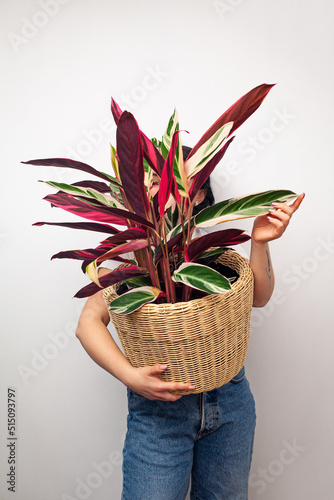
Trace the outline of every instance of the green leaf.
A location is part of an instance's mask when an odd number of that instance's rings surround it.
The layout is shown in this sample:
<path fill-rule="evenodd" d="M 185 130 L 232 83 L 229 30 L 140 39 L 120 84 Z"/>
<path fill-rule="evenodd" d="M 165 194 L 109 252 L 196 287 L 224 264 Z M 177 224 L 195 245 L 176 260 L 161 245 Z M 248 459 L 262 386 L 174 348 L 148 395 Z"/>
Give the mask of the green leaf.
<path fill-rule="evenodd" d="M 179 133 L 175 157 L 173 165 L 173 170 L 175 178 L 179 192 L 182 196 L 186 197 L 188 196 L 187 181 L 186 175 L 184 169 L 183 155 L 181 138 Z M 159 143 L 159 147 L 165 159 L 167 158 L 171 146 L 173 134 L 177 131 L 179 131 L 179 126 L 177 110 L 175 109 L 170 119 L 166 130 L 164 134 L 160 143 L 155 139 L 156 142 Z"/>
<path fill-rule="evenodd" d="M 192 178 L 193 176 L 197 174 L 222 147 L 223 143 L 229 135 L 231 130 L 233 126 L 233 122 L 229 122 L 224 125 L 220 128 L 203 144 L 199 148 L 193 155 L 189 157 L 184 164 L 185 172 L 188 179 Z"/>
<path fill-rule="evenodd" d="M 272 203 L 277 202 L 285 203 L 291 200 L 297 196 L 294 192 L 287 190 L 271 190 L 254 194 L 238 198 L 232 198 L 218 203 L 201 211 L 195 218 L 195 225 L 198 227 L 209 227 L 228 221 L 258 216 L 266 214 Z"/>
<path fill-rule="evenodd" d="M 208 263 L 218 256 L 224 253 L 228 250 L 234 250 L 228 247 L 224 247 L 220 246 L 220 247 L 213 248 L 212 250 L 208 250 L 202 253 L 198 256 L 196 257 L 196 261 L 203 260 L 203 261 L 207 259 Z M 202 264 L 205 262 L 201 262 Z"/>
<path fill-rule="evenodd" d="M 117 153 L 115 148 L 114 148 L 112 144 L 110 144 L 111 148 L 111 161 L 114 172 L 117 179 L 117 180 L 120 178 L 119 173 L 119 169 L 117 157 Z"/>
<path fill-rule="evenodd" d="M 84 201 L 89 203 L 89 199 L 97 200 L 104 205 L 108 207 L 119 208 L 124 208 L 116 199 L 109 195 L 101 193 L 95 189 L 82 187 L 73 186 L 69 184 L 55 182 L 53 181 L 44 181 L 44 183 L 49 185 L 65 193 L 78 197 L 83 197 Z M 116 188 L 112 184 L 112 189 Z"/>
<path fill-rule="evenodd" d="M 231 289 L 231 286 L 229 280 L 216 271 L 204 265 L 195 263 L 184 263 L 176 270 L 172 276 L 173 281 L 182 283 L 193 288 L 203 291 L 209 294 L 223 293 Z"/>
<path fill-rule="evenodd" d="M 137 288 L 147 286 L 152 286 L 152 283 L 150 278 L 145 276 L 144 277 L 140 276 L 141 277 L 131 278 L 124 280 L 124 283 L 128 285 L 131 288 Z"/>
<path fill-rule="evenodd" d="M 179 211 L 177 205 L 172 205 L 166 212 L 164 218 L 165 216 L 166 228 L 167 226 L 167 231 L 171 231 L 176 227 L 179 216 Z"/>
<path fill-rule="evenodd" d="M 151 141 L 159 151 L 160 153 L 161 151 L 161 141 L 160 141 L 156 138 L 155 137 L 151 139 Z"/>
<path fill-rule="evenodd" d="M 167 235 L 167 241 L 168 241 L 173 237 L 182 232 L 182 224 L 179 224 L 173 228 Z M 195 224 L 195 216 L 193 216 L 190 220 L 190 227 L 192 228 Z M 186 233 L 187 235 L 188 225 L 188 220 L 185 220 L 183 225 Z"/>
<path fill-rule="evenodd" d="M 44 183 L 49 185 L 52 187 L 56 188 L 61 191 L 73 195 L 77 195 L 84 196 L 86 195 L 86 191 L 85 189 L 70 185 L 71 184 L 60 183 L 52 181 L 43 181 Z"/>
<path fill-rule="evenodd" d="M 172 139 L 174 132 L 179 130 L 179 126 L 177 110 L 175 108 L 174 111 L 171 117 L 170 117 L 168 125 L 162 138 L 162 142 L 160 143 L 160 147 L 163 155 L 165 159 L 166 159 L 171 146 Z"/>
<path fill-rule="evenodd" d="M 137 310 L 145 304 L 152 302 L 162 293 L 160 289 L 153 287 L 149 286 L 145 286 L 128 291 L 112 301 L 109 306 L 109 310 L 116 313 L 125 314 L 129 314 Z"/>
<path fill-rule="evenodd" d="M 144 158 L 143 162 L 144 166 L 144 182 L 147 194 L 148 194 L 152 183 L 153 171 L 152 169 L 146 160 Z"/>

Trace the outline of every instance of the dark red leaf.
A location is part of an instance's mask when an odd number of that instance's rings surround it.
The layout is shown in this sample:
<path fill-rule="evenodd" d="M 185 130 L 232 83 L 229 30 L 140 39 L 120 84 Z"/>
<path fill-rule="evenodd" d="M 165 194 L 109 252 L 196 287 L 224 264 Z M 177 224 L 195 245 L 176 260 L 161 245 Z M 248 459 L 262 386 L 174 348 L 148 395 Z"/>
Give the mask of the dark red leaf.
<path fill-rule="evenodd" d="M 101 243 L 101 244 L 112 243 L 110 244 L 120 243 L 127 242 L 125 241 L 131 240 L 142 239 L 147 237 L 147 235 L 146 231 L 141 228 L 140 228 L 134 227 L 136 228 L 130 228 L 106 239 L 102 242 Z"/>
<path fill-rule="evenodd" d="M 144 176 L 143 153 L 140 135 L 140 131 L 137 122 L 131 113 L 125 111 L 119 119 L 116 136 L 117 144 L 117 151 L 119 159 L 119 173 L 123 189 L 129 202 L 135 213 L 143 217 L 147 217 L 149 212 L 149 204 L 144 182 Z"/>
<path fill-rule="evenodd" d="M 91 174 L 103 179 L 110 183 L 118 185 L 115 181 L 111 180 L 111 178 L 102 172 L 95 169 L 89 165 L 82 162 L 77 161 L 65 158 L 51 158 L 47 159 L 39 159 L 22 162 L 20 163 L 33 165 L 38 166 L 51 166 L 61 168 L 70 168 L 78 170 L 84 171 Z"/>
<path fill-rule="evenodd" d="M 235 229 L 225 229 L 227 230 L 216 231 L 200 237 L 194 240 L 190 243 L 186 249 L 185 256 L 185 260 L 188 262 L 192 261 L 201 254 L 207 250 L 212 247 L 221 246 L 229 246 L 239 244 L 247 241 L 251 238 L 245 234 L 243 230 Z"/>
<path fill-rule="evenodd" d="M 116 234 L 120 232 L 119 230 L 111 226 L 107 225 L 90 222 L 80 222 L 68 223 L 60 222 L 62 223 L 54 222 L 37 222 L 32 225 L 34 226 L 51 225 L 65 227 L 73 229 L 87 230 L 104 233 L 112 234 Z"/>
<path fill-rule="evenodd" d="M 220 128 L 227 123 L 233 121 L 234 123 L 229 135 L 230 135 L 255 112 L 262 102 L 274 84 L 263 84 L 254 88 L 243 96 L 237 101 L 222 115 L 218 119 L 206 132 L 192 149 L 187 157 L 190 158 L 199 148 L 203 144 Z"/>
<path fill-rule="evenodd" d="M 110 186 L 102 182 L 96 181 L 91 181 L 85 180 L 87 181 L 79 181 L 72 184 L 71 185 L 73 186 L 87 188 L 94 189 L 99 192 L 104 193 L 110 193 L 111 191 Z"/>
<path fill-rule="evenodd" d="M 130 260 L 119 256 L 115 256 L 111 259 L 109 260 L 116 261 L 121 263 L 125 263 L 133 265 L 133 262 Z M 85 275 L 87 266 L 94 260 L 95 260 L 94 258 L 90 258 L 83 261 L 81 267 L 83 273 L 84 273 Z M 105 267 L 103 264 L 100 266 L 101 268 Z"/>
<path fill-rule="evenodd" d="M 100 283 L 103 288 L 105 288 L 127 279 L 136 277 L 146 275 L 147 273 L 136 266 L 132 266 L 119 270 L 115 270 L 99 278 Z M 82 298 L 90 296 L 103 289 L 94 283 L 91 283 L 78 291 L 74 297 L 78 298 Z"/>
<path fill-rule="evenodd" d="M 97 258 L 96 263 L 98 264 L 104 261 L 104 260 L 108 260 L 113 259 L 113 256 L 123 255 L 121 254 L 125 253 L 134 252 L 142 249 L 147 247 L 148 243 L 147 239 L 142 239 L 138 240 L 134 240 L 124 243 L 118 245 L 105 252 L 105 253 Z"/>
<path fill-rule="evenodd" d="M 119 120 L 122 114 L 122 110 L 113 98 L 111 98 L 111 111 L 113 115 L 116 125 L 118 125 Z"/>
<path fill-rule="evenodd" d="M 181 232 L 180 232 L 170 239 L 167 243 L 168 252 L 169 254 L 173 247 L 174 247 L 181 241 L 183 237 L 183 233 Z M 159 262 L 163 255 L 161 247 L 159 247 L 154 259 L 155 264 Z"/>
<path fill-rule="evenodd" d="M 165 160 L 159 151 L 147 136 L 140 130 L 143 152 L 144 156 L 150 167 L 160 176 L 161 176 L 162 171 Z M 120 118 L 122 114 L 122 110 L 112 97 L 111 102 L 111 109 L 116 125 L 118 125 Z"/>
<path fill-rule="evenodd" d="M 74 250 L 62 251 L 55 254 L 51 257 L 51 260 L 56 259 L 61 259 L 65 258 L 79 260 L 83 260 L 88 259 L 95 260 L 98 256 L 103 254 L 107 250 L 101 250 L 95 249 L 91 248 L 93 249 L 78 250 Z"/>
<path fill-rule="evenodd" d="M 141 131 L 141 136 L 143 151 L 144 156 L 150 167 L 160 176 L 161 176 L 163 168 L 164 162 L 165 162 L 164 158 L 156 147 L 148 137 Z"/>

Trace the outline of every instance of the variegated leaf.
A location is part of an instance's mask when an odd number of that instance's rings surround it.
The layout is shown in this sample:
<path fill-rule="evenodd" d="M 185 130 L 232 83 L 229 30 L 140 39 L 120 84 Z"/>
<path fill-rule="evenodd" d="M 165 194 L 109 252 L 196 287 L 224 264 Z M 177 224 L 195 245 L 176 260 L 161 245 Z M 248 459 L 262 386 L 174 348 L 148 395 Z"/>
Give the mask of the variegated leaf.
<path fill-rule="evenodd" d="M 52 181 L 43 181 L 44 183 L 56 188 L 60 191 L 69 194 L 73 196 L 81 196 L 79 197 L 94 199 L 98 201 L 102 204 L 108 207 L 119 208 L 123 209 L 123 206 L 114 198 L 108 194 L 104 194 L 94 189 L 75 186 L 63 183 L 60 183 Z"/>
<path fill-rule="evenodd" d="M 146 272 L 140 269 L 135 266 L 132 266 L 121 269 L 117 269 L 110 272 L 104 275 L 99 277 L 99 285 L 92 283 L 84 287 L 77 292 L 75 296 L 77 298 L 82 298 L 90 296 L 96 293 L 102 289 L 113 285 L 128 278 L 142 275 Z"/>
<path fill-rule="evenodd" d="M 120 180 L 119 169 L 117 155 L 116 149 L 114 148 L 112 144 L 110 144 L 111 148 L 111 162 L 113 170 L 117 179 Z"/>
<path fill-rule="evenodd" d="M 161 154 L 161 141 L 160 141 L 156 138 L 155 137 L 151 139 L 152 144 L 158 149 Z"/>
<path fill-rule="evenodd" d="M 99 286 L 98 269 L 98 264 L 103 262 L 114 258 L 125 253 L 134 252 L 141 249 L 148 247 L 148 241 L 144 239 L 138 239 L 136 240 L 132 240 L 128 242 L 118 245 L 102 254 L 93 261 L 89 263 L 86 268 L 86 272 L 90 279 Z"/>
<path fill-rule="evenodd" d="M 141 276 L 139 277 L 131 278 L 124 281 L 125 284 L 129 285 L 130 288 L 137 288 L 147 286 L 152 286 L 152 282 L 150 277 L 146 276 Z"/>
<path fill-rule="evenodd" d="M 188 186 L 187 177 L 185 173 L 184 166 L 182 146 L 181 136 L 178 133 L 178 142 L 175 156 L 173 166 L 174 174 L 177 185 L 178 190 L 180 194 L 185 197 L 188 197 Z M 163 136 L 160 144 L 160 148 L 163 155 L 166 158 L 171 147 L 172 139 L 174 132 L 179 130 L 178 114 L 175 108 L 173 114 L 170 119 L 166 130 Z"/>
<path fill-rule="evenodd" d="M 162 140 L 160 144 L 161 152 L 165 159 L 166 159 L 171 146 L 172 140 L 172 139 L 174 132 L 179 130 L 178 114 L 176 109 L 174 109 L 174 111 L 172 115 L 169 120 L 169 122 L 165 131 L 163 135 Z"/>
<path fill-rule="evenodd" d="M 220 128 L 203 144 L 200 147 L 193 155 L 189 154 L 188 158 L 184 164 L 184 167 L 187 178 L 190 179 L 200 171 L 208 162 L 222 147 L 223 143 L 230 133 L 233 126 L 233 122 L 229 122 Z"/>
<path fill-rule="evenodd" d="M 291 200 L 297 196 L 294 192 L 287 190 L 271 190 L 254 194 L 238 198 L 232 198 L 218 203 L 201 211 L 195 218 L 195 225 L 198 227 L 210 227 L 224 222 L 263 215 L 267 213 L 273 202 L 278 202 L 285 203 Z"/>
<path fill-rule="evenodd" d="M 216 271 L 207 266 L 196 263 L 184 263 L 176 270 L 172 276 L 173 281 L 182 283 L 193 288 L 203 291 L 209 294 L 223 293 L 231 289 L 231 286 L 229 280 Z"/>
<path fill-rule="evenodd" d="M 144 165 L 144 183 L 146 190 L 147 193 L 150 193 L 151 185 L 152 187 L 153 175 L 153 171 L 152 169 L 146 160 L 144 159 L 143 163 Z"/>
<path fill-rule="evenodd" d="M 148 286 L 138 288 L 128 291 L 112 301 L 109 306 L 109 310 L 116 313 L 123 314 L 129 314 L 137 310 L 144 305 L 151 302 L 155 301 L 159 295 L 164 294 L 161 290 L 157 288 Z"/>

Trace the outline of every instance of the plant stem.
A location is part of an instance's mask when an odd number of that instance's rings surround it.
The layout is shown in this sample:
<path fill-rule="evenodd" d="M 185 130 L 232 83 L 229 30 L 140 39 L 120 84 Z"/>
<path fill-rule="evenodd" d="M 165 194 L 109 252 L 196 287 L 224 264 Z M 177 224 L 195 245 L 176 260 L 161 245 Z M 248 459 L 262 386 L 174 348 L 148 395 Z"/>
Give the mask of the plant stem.
<path fill-rule="evenodd" d="M 166 236 L 166 224 L 164 218 L 162 220 L 162 229 L 165 246 L 165 251 L 163 252 L 163 256 L 162 260 L 164 273 L 165 276 L 166 292 L 170 302 L 175 303 L 176 301 L 176 294 L 174 282 L 171 278 L 170 266 L 169 261 L 168 248 Z M 163 248 L 163 245 L 160 247 Z M 168 294 L 167 292 L 168 289 Z"/>
<path fill-rule="evenodd" d="M 153 286 L 160 289 L 160 285 L 159 280 L 155 266 L 154 267 L 152 252 L 150 248 L 146 248 L 145 251 L 145 256 L 146 266 L 149 271 L 152 283 Z"/>

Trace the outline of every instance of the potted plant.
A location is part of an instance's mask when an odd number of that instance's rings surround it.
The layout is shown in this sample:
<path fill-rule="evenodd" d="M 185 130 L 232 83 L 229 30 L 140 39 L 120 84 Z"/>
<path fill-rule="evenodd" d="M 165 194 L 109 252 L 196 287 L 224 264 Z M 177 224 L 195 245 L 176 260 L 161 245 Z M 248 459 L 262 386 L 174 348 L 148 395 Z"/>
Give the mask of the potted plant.
<path fill-rule="evenodd" d="M 59 252 L 51 258 L 66 258 L 82 260 L 82 269 L 93 282 L 78 291 L 75 297 L 87 297 L 102 289 L 126 356 L 135 367 L 168 362 L 169 369 L 161 376 L 167 380 L 195 382 L 197 392 L 213 389 L 230 380 L 241 369 L 247 353 L 250 315 L 252 305 L 253 277 L 248 262 L 229 248 L 250 239 L 242 229 L 220 230 L 194 238 L 194 228 L 214 226 L 228 221 L 266 214 L 272 202 L 285 202 L 297 196 L 290 190 L 271 190 L 219 202 L 193 215 L 196 195 L 226 152 L 234 138 L 233 133 L 260 105 L 273 85 L 262 84 L 244 95 L 223 114 L 205 133 L 184 160 L 179 126 L 176 109 L 170 119 L 162 140 L 150 139 L 140 130 L 134 116 L 127 111 L 123 112 L 112 98 L 111 110 L 117 126 L 115 148 L 111 145 L 111 159 L 114 175 L 99 171 L 82 162 L 59 158 L 32 160 L 22 163 L 78 169 L 94 176 L 99 180 L 85 180 L 70 184 L 47 181 L 57 192 L 43 198 L 53 205 L 88 220 L 87 222 L 38 222 L 34 225 L 49 224 L 104 233 L 106 237 L 94 248 Z M 111 259 L 120 262 L 120 266 L 101 277 L 98 272 L 104 261 Z M 236 281 L 221 271 L 229 267 L 236 272 Z"/>

